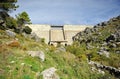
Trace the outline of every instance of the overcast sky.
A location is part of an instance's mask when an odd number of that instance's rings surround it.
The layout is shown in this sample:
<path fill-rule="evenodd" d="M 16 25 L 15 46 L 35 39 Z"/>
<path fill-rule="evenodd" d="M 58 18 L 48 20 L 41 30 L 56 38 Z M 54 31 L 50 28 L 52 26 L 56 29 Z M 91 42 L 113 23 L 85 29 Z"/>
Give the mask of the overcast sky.
<path fill-rule="evenodd" d="M 94 25 L 101 22 L 106 21 L 113 17 L 120 15 L 120 0 L 18 0 L 18 3 L 19 7 L 16 11 L 12 12 L 13 17 L 16 14 L 20 13 L 24 11 L 26 11 L 29 15 L 33 24 L 47 24 L 56 25 L 73 24 L 81 24 Z"/>

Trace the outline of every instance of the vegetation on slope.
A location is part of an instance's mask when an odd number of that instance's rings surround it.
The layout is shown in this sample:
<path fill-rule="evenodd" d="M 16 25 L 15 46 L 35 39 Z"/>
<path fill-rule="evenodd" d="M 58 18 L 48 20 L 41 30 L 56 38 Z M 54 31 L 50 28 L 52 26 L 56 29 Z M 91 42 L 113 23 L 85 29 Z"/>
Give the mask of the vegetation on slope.
<path fill-rule="evenodd" d="M 14 18 L 10 16 L 9 17 L 8 11 L 14 10 L 18 7 L 14 3 L 18 1 L 16 0 L 11 0 L 11 2 L 3 0 L 4 1 L 0 1 L 0 5 L 2 3 L 0 6 L 1 10 L 0 15 L 0 60 L 0 79 L 43 79 L 41 72 L 51 67 L 55 67 L 57 70 L 57 74 L 59 75 L 60 79 L 109 79 L 115 79 L 115 77 L 111 75 L 106 71 L 106 73 L 104 74 L 97 71 L 98 70 L 93 71 L 91 65 L 88 64 L 87 57 L 88 54 L 91 54 L 91 60 L 100 62 L 104 64 L 113 66 L 117 68 L 119 67 L 119 62 L 120 64 L 119 58 L 120 58 L 119 54 L 116 54 L 116 49 L 117 51 L 120 49 L 118 45 L 116 48 L 110 48 L 112 43 L 109 45 L 105 47 L 109 49 L 110 54 L 110 58 L 108 58 L 102 55 L 98 55 L 96 52 L 98 51 L 101 46 L 105 40 L 107 38 L 113 33 L 117 30 L 120 29 L 118 24 L 120 23 L 119 18 L 119 16 L 117 20 L 112 20 L 112 22 L 108 22 L 107 24 L 103 23 L 102 22 L 102 26 L 107 26 L 105 27 L 99 28 L 95 29 L 99 31 L 90 33 L 89 29 L 87 29 L 83 32 L 80 33 L 73 39 L 78 40 L 73 43 L 73 45 L 65 47 L 64 49 L 64 46 L 53 47 L 55 46 L 49 46 L 44 43 L 44 39 L 39 39 L 35 34 L 31 34 L 32 30 L 28 27 L 26 26 L 25 28 L 24 24 L 29 23 L 31 23 L 29 18 L 26 12 L 23 12 Z M 41 61 L 39 57 L 33 57 L 27 54 L 28 51 L 43 51 L 45 55 L 45 61 Z M 92 39 L 96 38 L 95 39 L 95 40 Z M 109 41 L 109 40 L 110 39 L 106 40 Z M 91 37 L 94 36 L 96 37 Z"/>
<path fill-rule="evenodd" d="M 32 39 L 28 38 L 25 38 L 24 36 L 17 34 L 16 36 L 17 42 L 13 43 L 9 45 L 8 43 L 13 40 L 15 40 L 15 39 L 6 35 L 5 31 L 1 30 L 0 31 L 0 67 L 0 79 L 36 79 L 36 73 L 40 72 L 40 73 L 44 70 L 51 67 L 55 67 L 57 70 L 58 76 L 59 74 L 60 79 L 97 79 L 102 77 L 105 76 L 100 73 L 91 71 L 90 67 L 87 62 L 86 59 L 86 57 L 87 56 L 83 55 L 85 58 L 84 58 L 81 60 L 73 54 L 68 52 L 62 51 L 57 48 L 52 46 L 48 46 L 45 44 L 41 42 L 37 42 Z M 37 51 L 41 50 L 44 51 L 45 55 L 45 61 L 42 62 L 39 58 L 35 57 L 32 57 L 27 54 L 27 51 L 31 51 L 32 50 Z M 39 79 L 43 79 L 41 74 L 39 78 Z"/>
<path fill-rule="evenodd" d="M 67 50 L 74 54 L 81 59 L 85 56 L 82 55 L 86 54 L 87 56 L 90 55 L 90 58 L 88 58 L 92 61 L 95 61 L 107 66 L 111 66 L 116 68 L 119 69 L 120 67 L 120 16 L 116 16 L 118 17 L 115 17 L 106 22 L 101 22 L 103 23 L 98 24 L 92 28 L 86 28 L 83 32 L 79 32 L 76 36 L 73 37 L 74 43 L 72 46 L 67 47 Z"/>

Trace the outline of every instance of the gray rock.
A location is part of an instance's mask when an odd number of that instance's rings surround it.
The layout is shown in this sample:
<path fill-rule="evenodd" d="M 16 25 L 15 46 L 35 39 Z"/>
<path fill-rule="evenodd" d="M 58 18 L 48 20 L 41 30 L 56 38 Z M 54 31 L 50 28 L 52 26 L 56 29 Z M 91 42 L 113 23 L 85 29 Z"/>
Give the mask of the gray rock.
<path fill-rule="evenodd" d="M 109 53 L 106 48 L 102 47 L 101 47 L 99 51 L 97 53 L 100 55 L 104 55 L 109 58 Z"/>
<path fill-rule="evenodd" d="M 94 47 L 95 46 L 91 46 L 88 42 L 86 48 L 89 49 L 93 49 Z"/>
<path fill-rule="evenodd" d="M 56 49 L 61 52 L 66 52 L 66 51 L 65 47 L 61 46 Z"/>
<path fill-rule="evenodd" d="M 30 38 L 35 40 L 37 42 L 41 39 L 35 34 L 37 33 L 31 33 Z"/>
<path fill-rule="evenodd" d="M 102 46 L 107 46 L 107 43 L 105 42 L 103 42 Z"/>
<path fill-rule="evenodd" d="M 111 46 L 114 48 L 118 47 L 117 46 L 117 45 L 113 43 Z"/>
<path fill-rule="evenodd" d="M 115 42 L 120 42 L 120 31 L 115 32 L 117 33 L 111 34 L 107 39 L 106 37 L 106 42 L 117 41 Z"/>
<path fill-rule="evenodd" d="M 116 53 L 119 54 L 120 54 L 120 50 L 117 50 Z"/>
<path fill-rule="evenodd" d="M 40 73 L 43 75 L 43 79 L 60 79 L 59 76 L 54 72 L 58 69 L 55 69 L 54 67 L 50 67 L 52 68 L 47 69 Z"/>
<path fill-rule="evenodd" d="M 30 37 L 29 36 L 28 34 L 24 33 L 21 34 L 26 38 Z"/>
<path fill-rule="evenodd" d="M 4 21 L 0 19 L 0 24 L 4 23 Z"/>
<path fill-rule="evenodd" d="M 17 34 L 9 30 L 7 30 L 5 31 L 8 36 L 15 38 L 16 35 Z"/>
<path fill-rule="evenodd" d="M 91 29 L 87 27 L 84 31 L 84 33 L 89 34 L 91 34 Z"/>
<path fill-rule="evenodd" d="M 39 57 L 43 62 L 45 59 L 45 55 L 43 51 L 29 51 L 27 52 L 30 56 L 35 57 Z"/>

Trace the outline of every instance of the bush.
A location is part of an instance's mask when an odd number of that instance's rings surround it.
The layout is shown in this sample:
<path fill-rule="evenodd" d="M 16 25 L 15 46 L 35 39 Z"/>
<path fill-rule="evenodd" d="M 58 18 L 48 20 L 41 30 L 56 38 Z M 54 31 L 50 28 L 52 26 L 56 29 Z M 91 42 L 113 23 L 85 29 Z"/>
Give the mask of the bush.
<path fill-rule="evenodd" d="M 20 33 L 20 29 L 19 28 L 15 28 L 14 31 L 14 32 L 19 34 Z"/>
<path fill-rule="evenodd" d="M 0 29 L 3 30 L 7 29 L 6 28 L 5 26 L 1 26 L 0 24 Z"/>
<path fill-rule="evenodd" d="M 45 43 L 45 38 L 41 38 L 41 43 Z"/>
<path fill-rule="evenodd" d="M 32 30 L 30 27 L 26 26 L 25 27 L 23 30 L 23 32 L 28 33 L 26 34 L 31 34 Z"/>
<path fill-rule="evenodd" d="M 14 29 L 15 29 L 16 26 L 17 28 L 17 22 L 14 18 L 10 17 L 7 17 L 6 20 L 6 24 L 7 28 Z"/>

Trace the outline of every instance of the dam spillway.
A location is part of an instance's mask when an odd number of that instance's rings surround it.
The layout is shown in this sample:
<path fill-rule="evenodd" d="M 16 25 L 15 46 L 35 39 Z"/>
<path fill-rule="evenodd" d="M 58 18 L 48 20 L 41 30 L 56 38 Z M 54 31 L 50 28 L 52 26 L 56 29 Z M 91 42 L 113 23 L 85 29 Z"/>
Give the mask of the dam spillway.
<path fill-rule="evenodd" d="M 73 41 L 72 38 L 74 36 L 81 31 L 85 30 L 86 27 L 88 27 L 92 28 L 92 26 L 88 25 L 70 25 L 56 26 L 49 25 L 35 24 L 31 24 L 26 26 L 29 26 L 32 30 L 32 32 L 36 33 L 37 36 L 41 38 L 45 38 L 45 43 L 48 44 L 53 44 L 57 43 L 68 44 L 68 45 L 72 44 Z"/>

